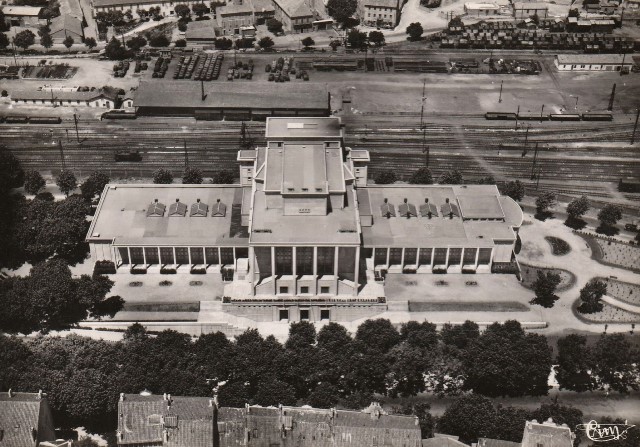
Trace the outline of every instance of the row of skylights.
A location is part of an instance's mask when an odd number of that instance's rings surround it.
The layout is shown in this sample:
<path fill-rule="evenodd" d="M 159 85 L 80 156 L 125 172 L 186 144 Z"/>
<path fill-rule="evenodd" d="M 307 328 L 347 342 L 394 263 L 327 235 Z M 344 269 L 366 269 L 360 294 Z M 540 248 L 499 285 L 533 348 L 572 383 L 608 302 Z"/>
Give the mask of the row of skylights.
<path fill-rule="evenodd" d="M 185 217 L 188 209 L 187 205 L 181 202 L 177 197 L 176 201 L 169 206 L 168 217 Z M 164 217 L 166 206 L 155 199 L 149 206 L 146 212 L 146 217 Z M 206 217 L 209 211 L 209 206 L 198 199 L 193 205 L 192 203 L 189 216 L 192 217 Z M 226 213 L 226 205 L 218 199 L 212 207 L 211 212 L 211 217 L 225 217 Z"/>
<path fill-rule="evenodd" d="M 398 206 L 398 215 L 405 218 L 418 217 L 418 209 L 405 198 L 403 203 Z M 427 198 L 425 198 L 425 202 L 419 208 L 420 216 L 429 218 L 439 216 L 438 207 Z M 457 205 L 451 203 L 447 197 L 445 204 L 441 205 L 440 210 L 443 216 L 448 216 L 452 218 L 454 216 L 460 217 L 460 213 Z M 381 216 L 389 218 L 392 217 L 396 217 L 396 212 L 394 204 L 389 203 L 386 197 L 380 208 L 381 212 Z"/>

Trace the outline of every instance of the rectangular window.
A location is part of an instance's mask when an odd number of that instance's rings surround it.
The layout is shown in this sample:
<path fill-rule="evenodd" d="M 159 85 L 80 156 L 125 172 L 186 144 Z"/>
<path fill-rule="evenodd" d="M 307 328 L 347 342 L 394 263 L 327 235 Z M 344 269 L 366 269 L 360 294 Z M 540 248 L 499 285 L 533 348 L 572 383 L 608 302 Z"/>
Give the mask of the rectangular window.
<path fill-rule="evenodd" d="M 276 275 L 292 275 L 292 247 L 276 247 L 275 251 L 276 263 Z"/>
<path fill-rule="evenodd" d="M 235 251 L 236 258 L 248 258 L 248 247 L 237 247 L 236 246 Z"/>
<path fill-rule="evenodd" d="M 318 247 L 317 252 L 317 271 L 318 275 L 334 275 L 334 267 L 335 249 L 332 247 Z"/>
<path fill-rule="evenodd" d="M 413 265 L 417 264 L 417 249 L 415 248 L 405 248 L 404 255 L 404 264 L 407 265 Z"/>
<path fill-rule="evenodd" d="M 172 247 L 161 247 L 160 250 L 160 256 L 161 264 L 165 265 L 170 264 L 175 264 L 174 254 L 173 249 Z"/>
<path fill-rule="evenodd" d="M 330 287 L 328 286 L 321 286 L 321 294 L 329 294 L 330 292 Z"/>
<path fill-rule="evenodd" d="M 289 320 L 289 310 L 287 309 L 280 309 L 279 312 L 279 320 L 281 321 L 285 320 Z"/>
<path fill-rule="evenodd" d="M 140 247 L 132 247 L 130 248 L 131 258 L 131 262 L 134 264 L 144 264 L 144 260 L 143 249 Z"/>
<path fill-rule="evenodd" d="M 175 248 L 176 258 L 176 263 L 179 264 L 189 264 L 189 257 L 188 248 L 186 247 L 177 247 Z"/>
<path fill-rule="evenodd" d="M 218 248 L 216 247 L 206 247 L 205 249 L 206 263 L 209 265 L 215 265 L 219 264 L 219 257 Z"/>
<path fill-rule="evenodd" d="M 191 247 L 190 249 L 191 259 L 191 263 L 194 264 L 204 264 L 204 255 L 202 247 Z"/>
<path fill-rule="evenodd" d="M 457 265 L 461 263 L 462 255 L 462 248 L 450 248 L 449 251 L 449 265 Z"/>
<path fill-rule="evenodd" d="M 234 259 L 233 248 L 231 247 L 222 247 L 221 250 L 221 264 L 234 264 Z"/>
<path fill-rule="evenodd" d="M 376 266 L 379 265 L 386 265 L 387 261 L 387 249 L 385 248 L 375 248 L 374 257 L 374 263 Z"/>
<path fill-rule="evenodd" d="M 300 309 L 300 320 L 303 321 L 308 321 L 309 319 L 310 313 L 309 309 Z"/>
<path fill-rule="evenodd" d="M 422 265 L 431 265 L 432 248 L 422 248 L 420 249 L 419 260 L 419 264 Z"/>
<path fill-rule="evenodd" d="M 434 265 L 442 265 L 446 263 L 447 249 L 445 248 L 436 248 L 434 251 Z"/>
<path fill-rule="evenodd" d="M 392 265 L 397 265 L 401 264 L 402 258 L 402 248 L 391 248 L 390 251 L 390 257 L 389 264 Z"/>
<path fill-rule="evenodd" d="M 330 320 L 330 310 L 328 309 L 321 309 L 320 314 L 320 319 L 323 320 Z"/>
<path fill-rule="evenodd" d="M 464 248 L 463 264 L 468 265 L 475 264 L 476 255 L 477 251 L 477 248 Z"/>
<path fill-rule="evenodd" d="M 313 275 L 313 247 L 296 247 L 296 273 L 299 275 Z"/>
<path fill-rule="evenodd" d="M 490 248 L 480 248 L 479 250 L 478 263 L 481 265 L 487 265 L 490 263 L 491 259 L 492 249 Z"/>
<path fill-rule="evenodd" d="M 118 251 L 121 259 L 121 263 L 126 265 L 130 263 L 128 250 L 127 247 L 118 247 Z"/>
<path fill-rule="evenodd" d="M 279 289 L 279 293 L 282 294 L 288 294 L 289 292 L 289 290 L 288 286 L 280 286 Z"/>

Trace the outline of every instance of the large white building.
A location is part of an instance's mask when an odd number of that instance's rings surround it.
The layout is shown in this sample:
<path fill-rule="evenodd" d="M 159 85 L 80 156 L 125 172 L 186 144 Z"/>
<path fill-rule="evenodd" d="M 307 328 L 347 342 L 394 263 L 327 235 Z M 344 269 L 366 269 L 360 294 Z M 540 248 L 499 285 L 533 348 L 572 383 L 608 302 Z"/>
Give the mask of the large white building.
<path fill-rule="evenodd" d="M 229 303 L 239 306 L 248 301 L 261 301 L 274 319 L 293 318 L 288 309 L 286 315 L 276 313 L 282 309 L 271 302 L 325 299 L 329 298 L 343 302 L 380 303 L 385 294 L 379 282 L 387 272 L 406 273 L 490 273 L 492 269 L 516 264 L 513 251 L 523 214 L 518 204 L 491 185 L 369 185 L 367 179 L 368 151 L 344 148 L 340 118 L 267 118 L 266 147 L 239 151 L 240 185 L 108 185 L 103 193 L 87 237 L 93 260 L 112 260 L 119 269 L 158 272 L 162 269 L 223 275 L 232 282 L 225 290 Z M 316 320 L 335 318 L 327 307 L 310 305 L 298 318 Z"/>
<path fill-rule="evenodd" d="M 556 56 L 554 62 L 559 71 L 620 71 L 624 65 L 629 70 L 634 63 L 632 57 L 619 54 L 561 54 Z"/>

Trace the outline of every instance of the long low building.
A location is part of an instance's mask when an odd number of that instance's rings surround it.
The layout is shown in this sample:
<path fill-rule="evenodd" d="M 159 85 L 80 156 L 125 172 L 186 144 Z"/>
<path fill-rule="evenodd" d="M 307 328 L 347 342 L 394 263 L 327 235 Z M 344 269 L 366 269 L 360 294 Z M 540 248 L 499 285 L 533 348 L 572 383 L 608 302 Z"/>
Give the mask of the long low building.
<path fill-rule="evenodd" d="M 632 67 L 634 62 L 632 57 L 620 54 L 562 54 L 556 56 L 554 62 L 558 70 L 563 71 L 620 71 L 624 65 L 627 69 Z"/>
<path fill-rule="evenodd" d="M 70 91 L 41 89 L 43 90 L 32 90 L 16 91 L 11 93 L 11 100 L 14 105 L 45 105 L 49 106 L 86 107 L 112 109 L 115 107 L 116 97 L 97 90 L 91 91 L 82 91 L 78 90 Z"/>
<path fill-rule="evenodd" d="M 141 81 L 135 96 L 134 104 L 137 114 L 144 115 L 196 116 L 196 118 L 237 120 L 264 119 L 270 116 L 328 116 L 330 112 L 330 97 L 327 88 L 323 85 L 307 83 L 278 83 L 239 82 L 211 83 L 204 85 L 204 96 L 201 84 L 191 81 Z"/>
<path fill-rule="evenodd" d="M 135 15 L 139 17 L 141 11 L 149 11 L 150 8 L 158 8 L 161 15 L 168 17 L 175 16 L 175 6 L 182 4 L 192 8 L 195 4 L 202 3 L 200 0 L 90 0 L 92 12 L 94 17 L 100 12 L 119 11 L 125 12 L 130 11 Z"/>
<path fill-rule="evenodd" d="M 384 289 L 379 280 L 389 273 L 484 273 L 512 271 L 518 267 L 513 252 L 523 214 L 518 204 L 508 197 L 500 195 L 496 185 L 369 185 L 367 179 L 368 151 L 344 148 L 340 118 L 267 118 L 266 147 L 239 151 L 240 184 L 234 185 L 106 185 L 87 236 L 94 261 L 112 261 L 119 271 L 222 274 L 233 285 L 225 291 L 227 311 L 237 314 L 251 313 L 251 319 L 262 320 L 343 320 L 352 310 L 327 306 L 326 301 L 352 305 L 384 306 Z M 255 301 L 270 302 L 258 310 Z"/>

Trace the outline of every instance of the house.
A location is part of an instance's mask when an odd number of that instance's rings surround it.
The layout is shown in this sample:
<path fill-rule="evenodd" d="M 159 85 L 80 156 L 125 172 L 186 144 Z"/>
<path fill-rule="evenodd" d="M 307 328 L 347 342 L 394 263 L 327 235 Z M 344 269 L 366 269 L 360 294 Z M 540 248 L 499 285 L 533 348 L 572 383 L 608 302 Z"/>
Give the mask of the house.
<path fill-rule="evenodd" d="M 477 443 L 477 447 L 521 447 L 521 443 L 508 441 L 491 439 L 487 438 L 479 438 Z"/>
<path fill-rule="evenodd" d="M 195 21 L 189 22 L 185 37 L 190 47 L 201 45 L 213 45 L 217 36 L 221 35 L 222 31 L 218 26 L 216 20 L 204 20 L 200 21 Z"/>
<path fill-rule="evenodd" d="M 3 12 L 6 25 L 13 26 L 32 27 L 36 27 L 47 23 L 45 19 L 41 19 L 40 15 L 43 8 L 39 7 L 25 6 L 4 6 L 0 8 Z"/>
<path fill-rule="evenodd" d="M 275 8 L 275 18 L 283 24 L 284 31 L 292 33 L 301 33 L 311 31 L 313 27 L 313 22 L 316 20 L 312 9 L 306 4 L 304 0 L 272 0 Z"/>
<path fill-rule="evenodd" d="M 359 0 L 358 5 L 360 18 L 366 25 L 373 26 L 381 26 L 394 27 L 397 25 L 399 18 L 401 5 L 400 0 Z"/>
<path fill-rule="evenodd" d="M 632 58 L 625 55 L 615 54 L 562 54 L 556 56 L 554 61 L 555 65 L 559 71 L 619 71 L 624 67 L 629 70 L 633 64 Z"/>
<path fill-rule="evenodd" d="M 92 91 L 86 91 L 74 90 L 68 91 L 49 89 L 21 91 L 12 92 L 11 97 L 12 103 L 16 105 L 44 105 L 48 106 L 85 107 L 115 109 L 116 97 L 112 95 L 104 93 L 98 90 Z"/>
<path fill-rule="evenodd" d="M 161 16 L 170 17 L 175 16 L 175 6 L 182 4 L 189 6 L 191 8 L 198 3 L 202 3 L 201 0 L 173 0 L 169 1 L 163 0 L 90 0 L 94 19 L 98 12 L 119 11 L 126 12 L 131 11 L 134 16 L 140 17 L 140 11 L 149 11 L 150 8 L 159 8 Z"/>
<path fill-rule="evenodd" d="M 255 34 L 255 29 L 254 25 L 263 24 L 269 19 L 275 17 L 275 9 L 272 2 L 268 0 L 234 0 L 221 7 L 217 8 L 217 19 L 222 35 L 240 35 L 244 37 Z"/>
<path fill-rule="evenodd" d="M 497 4 L 493 3 L 480 3 L 470 2 L 464 4 L 464 9 L 466 14 L 473 17 L 493 15 L 498 15 L 500 12 L 500 8 Z"/>
<path fill-rule="evenodd" d="M 28 393 L 14 392 L 10 389 L 9 391 L 0 393 L 0 447 L 33 447 L 44 446 L 46 441 L 55 441 L 54 427 L 51 410 L 45 395 L 40 391 L 36 393 Z"/>
<path fill-rule="evenodd" d="M 548 14 L 548 7 L 546 3 L 536 2 L 513 2 L 513 14 L 516 19 L 524 19 L 536 16 L 540 19 L 547 18 Z"/>
<path fill-rule="evenodd" d="M 173 396 L 169 394 L 153 395 L 121 394 L 118 406 L 118 418 L 117 441 L 119 447 L 147 445 L 179 447 L 228 447 L 241 445 L 259 447 L 290 445 L 301 447 L 320 447 L 334 445 L 409 447 L 420 447 L 420 428 L 416 417 L 389 415 L 377 404 L 373 404 L 363 411 L 352 411 L 283 406 L 275 407 L 246 406 L 242 408 L 218 407 L 216 398 Z"/>
<path fill-rule="evenodd" d="M 488 273 L 504 269 L 516 269 L 513 251 L 524 213 L 510 197 L 501 196 L 495 185 L 369 185 L 367 179 L 368 151 L 345 149 L 340 117 L 267 117 L 266 146 L 238 152 L 240 183 L 235 185 L 158 185 L 110 184 L 105 188 L 87 236 L 93 260 L 111 260 L 121 271 L 160 272 L 164 267 L 188 273 L 195 269 L 203 273 L 230 272 L 233 286 L 227 291 L 228 303 L 225 312 L 251 312 L 262 321 L 340 320 L 347 315 L 372 309 L 385 310 L 384 289 L 372 279 L 390 273 Z M 188 209 L 199 203 L 207 205 L 206 213 L 172 213 L 170 206 L 181 202 Z M 145 100 L 141 83 L 134 104 Z M 261 306 L 250 305 L 245 300 L 262 302 Z M 363 305 L 356 310 L 346 308 L 354 304 Z"/>
<path fill-rule="evenodd" d="M 572 447 L 575 436 L 566 424 L 559 425 L 554 423 L 550 417 L 546 422 L 539 423 L 535 420 L 526 422 L 521 447 Z"/>
<path fill-rule="evenodd" d="M 68 36 L 72 37 L 75 43 L 82 43 L 84 40 L 84 32 L 81 19 L 67 14 L 63 14 L 51 20 L 50 33 L 54 43 L 63 43 Z"/>

